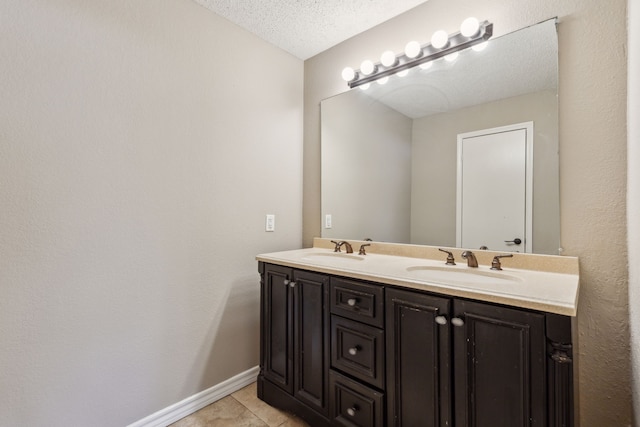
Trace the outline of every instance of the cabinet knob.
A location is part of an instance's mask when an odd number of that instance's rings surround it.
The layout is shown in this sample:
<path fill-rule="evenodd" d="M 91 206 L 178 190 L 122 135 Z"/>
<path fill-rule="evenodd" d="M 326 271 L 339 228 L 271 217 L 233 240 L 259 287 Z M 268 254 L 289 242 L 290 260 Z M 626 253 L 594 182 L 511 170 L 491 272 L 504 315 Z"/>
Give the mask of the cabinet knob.
<path fill-rule="evenodd" d="M 353 356 L 357 354 L 360 349 L 359 346 L 356 346 L 348 349 L 348 353 Z"/>
<path fill-rule="evenodd" d="M 352 307 L 354 307 L 357 303 L 357 299 L 355 298 L 350 298 L 347 300 L 347 304 Z"/>
<path fill-rule="evenodd" d="M 352 407 L 347 409 L 347 414 L 352 417 L 354 417 L 355 416 L 358 409 L 355 405 Z"/>
<path fill-rule="evenodd" d="M 455 326 L 463 326 L 464 324 L 464 320 L 456 317 L 451 319 L 451 323 Z"/>
<path fill-rule="evenodd" d="M 286 279 L 285 278 L 283 282 L 285 286 L 289 285 L 290 281 L 291 280 Z"/>
<path fill-rule="evenodd" d="M 447 320 L 445 316 L 440 315 L 435 317 L 435 322 L 440 325 L 444 325 L 447 324 Z"/>
<path fill-rule="evenodd" d="M 295 281 L 291 281 L 289 284 L 290 287 L 292 288 L 296 286 L 296 282 Z"/>

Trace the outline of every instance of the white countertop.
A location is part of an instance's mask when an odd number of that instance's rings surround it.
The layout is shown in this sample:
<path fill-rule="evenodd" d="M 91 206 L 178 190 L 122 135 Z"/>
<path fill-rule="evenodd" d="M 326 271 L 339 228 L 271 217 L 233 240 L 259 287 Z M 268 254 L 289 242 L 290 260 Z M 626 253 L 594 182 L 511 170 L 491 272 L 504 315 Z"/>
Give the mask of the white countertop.
<path fill-rule="evenodd" d="M 433 292 L 449 296 L 461 297 L 570 316 L 575 316 L 577 311 L 579 276 L 577 272 L 577 259 L 575 273 L 564 273 L 526 269 L 518 269 L 505 266 L 511 258 L 503 259 L 503 271 L 491 271 L 488 265 L 481 265 L 477 268 L 467 267 L 465 260 L 459 260 L 455 266 L 446 265 L 444 259 L 431 259 L 371 253 L 365 255 L 337 253 L 330 249 L 315 247 L 312 248 L 261 254 L 256 257 L 258 261 L 391 285 Z M 528 255 L 519 253 L 519 258 Z"/>

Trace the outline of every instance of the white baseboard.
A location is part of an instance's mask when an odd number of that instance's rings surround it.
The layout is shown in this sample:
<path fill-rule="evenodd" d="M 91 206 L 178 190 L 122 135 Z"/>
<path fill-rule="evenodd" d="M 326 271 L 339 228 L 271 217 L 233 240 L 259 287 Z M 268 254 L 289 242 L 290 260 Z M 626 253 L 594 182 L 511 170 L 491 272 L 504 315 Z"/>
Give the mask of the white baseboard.
<path fill-rule="evenodd" d="M 129 425 L 128 427 L 165 427 L 191 414 L 216 401 L 221 399 L 242 388 L 256 381 L 260 368 L 256 366 L 208 389 L 198 393 L 170 406 Z"/>

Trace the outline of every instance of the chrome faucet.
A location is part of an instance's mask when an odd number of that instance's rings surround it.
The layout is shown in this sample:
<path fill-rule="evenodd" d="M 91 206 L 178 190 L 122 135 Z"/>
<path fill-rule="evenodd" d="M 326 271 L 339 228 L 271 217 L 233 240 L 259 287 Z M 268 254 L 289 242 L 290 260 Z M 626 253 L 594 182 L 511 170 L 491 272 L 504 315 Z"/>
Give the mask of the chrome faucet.
<path fill-rule="evenodd" d="M 461 256 L 465 259 L 467 260 L 468 267 L 477 268 L 478 266 L 477 260 L 473 252 L 467 250 L 467 251 L 462 252 Z"/>

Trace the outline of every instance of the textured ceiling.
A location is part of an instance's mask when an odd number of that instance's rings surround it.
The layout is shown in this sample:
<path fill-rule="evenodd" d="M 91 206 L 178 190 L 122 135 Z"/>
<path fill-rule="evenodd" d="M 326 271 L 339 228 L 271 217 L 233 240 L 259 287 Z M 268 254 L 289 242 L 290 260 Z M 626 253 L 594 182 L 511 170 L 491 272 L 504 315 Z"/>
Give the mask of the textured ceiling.
<path fill-rule="evenodd" d="M 418 5 L 426 2 L 426 0 L 193 0 L 203 6 L 299 58 L 305 60 L 359 33 L 369 29 L 402 13 Z"/>

